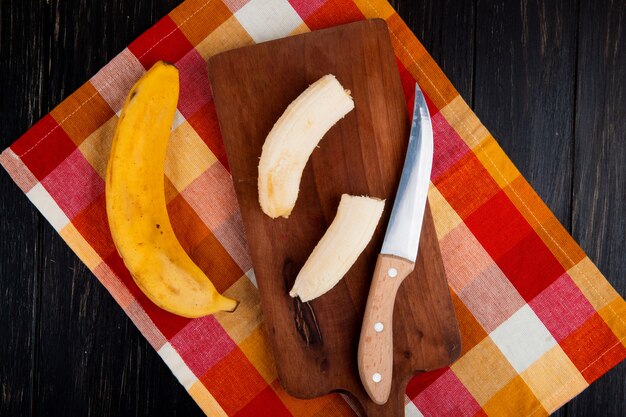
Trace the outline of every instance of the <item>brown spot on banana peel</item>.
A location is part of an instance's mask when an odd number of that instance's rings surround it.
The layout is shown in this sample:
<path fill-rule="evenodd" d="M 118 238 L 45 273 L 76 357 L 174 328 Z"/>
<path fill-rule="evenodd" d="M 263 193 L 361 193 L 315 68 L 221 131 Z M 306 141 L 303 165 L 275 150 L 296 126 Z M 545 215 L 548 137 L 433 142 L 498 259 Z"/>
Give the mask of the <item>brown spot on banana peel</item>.
<path fill-rule="evenodd" d="M 179 289 L 172 286 L 168 284 L 166 284 L 166 286 L 171 293 L 176 294 L 180 294 L 180 290 Z"/>

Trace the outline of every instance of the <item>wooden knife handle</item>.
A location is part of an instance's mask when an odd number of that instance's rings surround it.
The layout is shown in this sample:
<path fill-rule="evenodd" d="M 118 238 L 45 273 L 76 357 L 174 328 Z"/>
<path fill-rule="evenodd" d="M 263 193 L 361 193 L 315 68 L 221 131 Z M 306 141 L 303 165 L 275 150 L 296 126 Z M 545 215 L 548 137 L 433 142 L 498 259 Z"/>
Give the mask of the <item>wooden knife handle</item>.
<path fill-rule="evenodd" d="M 376 404 L 384 404 L 388 400 L 392 383 L 393 363 L 393 316 L 394 306 L 397 290 L 402 282 L 414 268 L 414 263 L 402 258 L 391 255 L 379 254 L 370 288 L 363 320 L 358 349 L 358 367 L 361 380 L 367 393 Z"/>

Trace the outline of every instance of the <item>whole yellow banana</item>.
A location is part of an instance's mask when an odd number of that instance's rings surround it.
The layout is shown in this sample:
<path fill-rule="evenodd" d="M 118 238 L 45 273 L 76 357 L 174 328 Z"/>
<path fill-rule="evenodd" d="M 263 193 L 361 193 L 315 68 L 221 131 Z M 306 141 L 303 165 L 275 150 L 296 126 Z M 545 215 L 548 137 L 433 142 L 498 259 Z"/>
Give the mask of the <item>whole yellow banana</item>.
<path fill-rule="evenodd" d="M 167 213 L 164 186 L 164 167 L 167 144 L 176 109 L 179 93 L 178 71 L 175 66 L 159 61 L 133 86 L 125 102 L 116 129 L 106 174 L 106 204 L 108 221 L 116 248 L 140 289 L 158 306 L 177 315 L 194 318 L 222 311 L 233 311 L 238 303 L 219 294 L 209 279 L 186 253 L 175 236 Z"/>

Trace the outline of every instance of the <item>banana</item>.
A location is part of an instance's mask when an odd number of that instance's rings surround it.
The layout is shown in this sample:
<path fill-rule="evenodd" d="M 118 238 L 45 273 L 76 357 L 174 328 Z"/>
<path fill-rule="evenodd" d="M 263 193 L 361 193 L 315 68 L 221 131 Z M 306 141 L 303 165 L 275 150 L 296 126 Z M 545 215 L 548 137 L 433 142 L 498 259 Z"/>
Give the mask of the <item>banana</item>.
<path fill-rule="evenodd" d="M 106 206 L 108 221 L 115 246 L 138 286 L 156 305 L 172 313 L 189 318 L 199 317 L 221 311 L 234 311 L 238 303 L 219 294 L 208 278 L 186 253 L 175 236 L 167 212 L 164 188 L 164 167 L 167 144 L 176 109 L 179 92 L 178 71 L 175 66 L 159 61 L 133 86 L 127 97 L 116 128 L 106 175 Z"/>
<path fill-rule="evenodd" d="M 282 217 L 287 218 L 296 204 L 302 172 L 311 154 L 322 138 L 332 126 L 355 107 L 349 91 L 345 91 L 334 75 L 328 74 L 312 84 L 289 105 L 270 131 L 263 146 L 258 169 L 259 174 L 258 181 L 259 201 L 263 212 L 272 218 Z"/>
<path fill-rule="evenodd" d="M 334 287 L 348 271 L 368 244 L 373 235 L 384 209 L 384 200 L 377 199 L 364 196 L 351 196 L 343 193 L 335 218 L 324 235 L 318 243 L 297 276 L 293 287 L 289 293 L 291 297 L 300 297 L 301 301 L 306 302 L 318 297 L 325 293 Z"/>

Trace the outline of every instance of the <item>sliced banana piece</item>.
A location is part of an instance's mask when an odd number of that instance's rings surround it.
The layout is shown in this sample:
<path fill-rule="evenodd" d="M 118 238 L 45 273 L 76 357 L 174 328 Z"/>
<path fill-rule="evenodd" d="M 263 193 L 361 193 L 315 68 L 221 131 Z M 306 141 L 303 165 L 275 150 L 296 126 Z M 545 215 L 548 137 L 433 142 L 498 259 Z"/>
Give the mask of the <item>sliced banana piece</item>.
<path fill-rule="evenodd" d="M 332 74 L 324 76 L 312 84 L 289 105 L 270 131 L 263 146 L 258 169 L 259 175 L 258 180 L 259 202 L 264 213 L 273 218 L 289 216 L 297 200 L 302 173 L 310 156 L 322 138 L 330 128 L 355 107 L 349 91 L 345 90 Z"/>
<path fill-rule="evenodd" d="M 290 292 L 290 297 L 299 297 L 304 303 L 322 295 L 334 287 L 349 270 L 370 241 L 375 231 L 384 209 L 384 200 L 363 196 L 353 196 L 343 193 L 335 218 L 324 235 L 318 243 L 300 271 Z"/>

